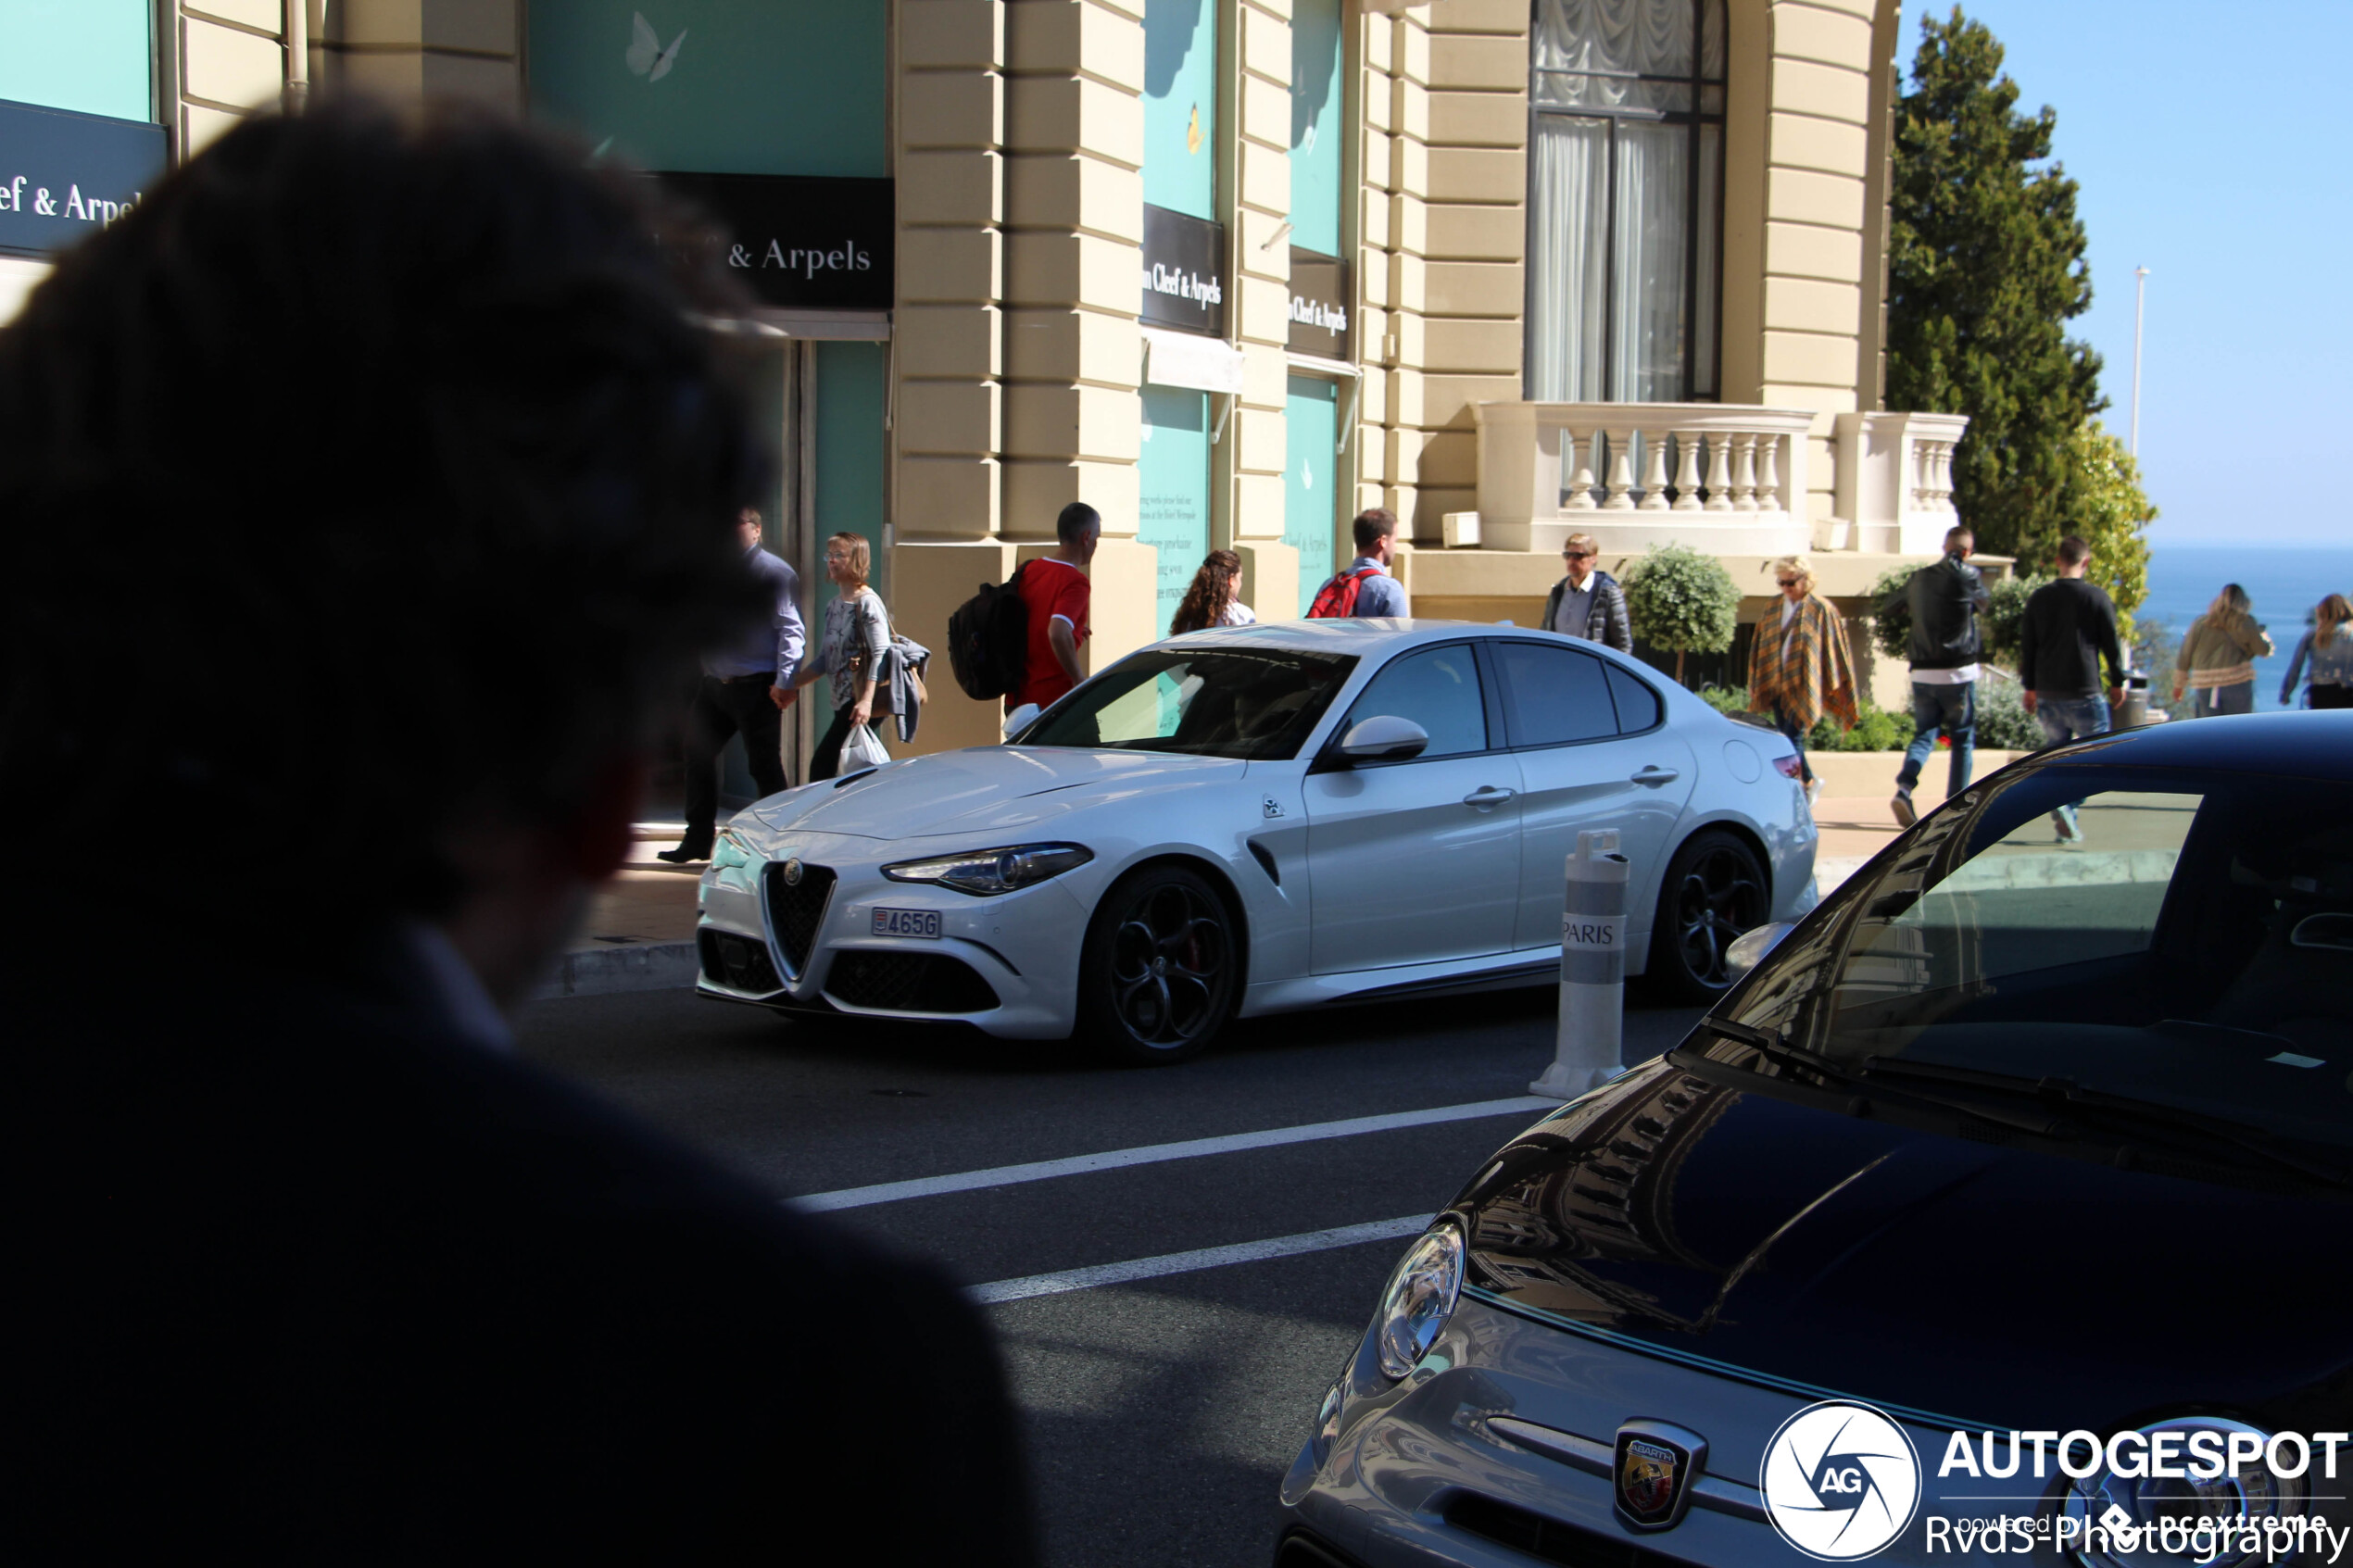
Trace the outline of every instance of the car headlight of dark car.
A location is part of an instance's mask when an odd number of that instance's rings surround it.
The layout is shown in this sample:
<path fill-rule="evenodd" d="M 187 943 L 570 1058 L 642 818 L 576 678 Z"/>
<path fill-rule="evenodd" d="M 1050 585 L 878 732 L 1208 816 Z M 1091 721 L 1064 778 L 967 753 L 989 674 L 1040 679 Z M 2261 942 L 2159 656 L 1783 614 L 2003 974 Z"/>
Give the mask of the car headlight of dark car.
<path fill-rule="evenodd" d="M 1451 1223 L 1441 1223 L 1419 1238 L 1400 1261 L 1386 1288 L 1376 1321 L 1375 1336 L 1379 1367 L 1391 1379 L 1403 1379 L 1418 1363 L 1443 1329 L 1456 1305 L 1463 1278 L 1464 1247 L 1461 1232 Z"/>
<path fill-rule="evenodd" d="M 987 897 L 1009 893 L 1049 880 L 1087 863 L 1093 858 L 1090 850 L 1071 843 L 1047 843 L 979 849 L 925 859 L 901 862 L 882 868 L 886 878 L 901 883 L 934 884 Z"/>

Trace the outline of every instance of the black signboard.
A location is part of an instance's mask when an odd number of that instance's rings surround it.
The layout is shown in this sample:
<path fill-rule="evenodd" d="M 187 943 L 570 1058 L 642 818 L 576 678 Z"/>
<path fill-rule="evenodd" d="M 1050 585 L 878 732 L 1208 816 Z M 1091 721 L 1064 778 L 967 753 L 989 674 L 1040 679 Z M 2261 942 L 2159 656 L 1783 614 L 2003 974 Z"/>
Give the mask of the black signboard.
<path fill-rule="evenodd" d="M 1342 361 L 1353 361 L 1353 334 L 1352 331 L 1353 281 L 1347 261 L 1292 246 L 1290 255 L 1290 321 L 1288 347 L 1292 352 Z"/>
<path fill-rule="evenodd" d="M 890 179 L 664 172 L 654 176 L 726 231 L 726 262 L 762 304 L 792 309 L 888 310 L 894 306 L 894 184 Z"/>
<path fill-rule="evenodd" d="M 1223 337 L 1225 330 L 1225 307 L 1222 282 L 1225 247 L 1225 226 L 1146 204 L 1143 210 L 1142 285 L 1142 324 Z"/>
<path fill-rule="evenodd" d="M 44 257 L 67 248 L 127 211 L 166 169 L 166 136 L 160 126 L 0 100 L 0 254 Z"/>

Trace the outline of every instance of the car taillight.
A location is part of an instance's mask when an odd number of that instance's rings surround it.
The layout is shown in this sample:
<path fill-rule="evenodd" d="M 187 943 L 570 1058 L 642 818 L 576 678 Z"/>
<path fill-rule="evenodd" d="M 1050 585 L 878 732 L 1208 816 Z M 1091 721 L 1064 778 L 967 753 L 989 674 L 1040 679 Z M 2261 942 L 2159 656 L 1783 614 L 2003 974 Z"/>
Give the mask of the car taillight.
<path fill-rule="evenodd" d="M 1794 755 L 1777 757 L 1774 760 L 1774 766 L 1784 777 L 1793 780 L 1801 778 L 1803 770 L 1801 759 Z"/>

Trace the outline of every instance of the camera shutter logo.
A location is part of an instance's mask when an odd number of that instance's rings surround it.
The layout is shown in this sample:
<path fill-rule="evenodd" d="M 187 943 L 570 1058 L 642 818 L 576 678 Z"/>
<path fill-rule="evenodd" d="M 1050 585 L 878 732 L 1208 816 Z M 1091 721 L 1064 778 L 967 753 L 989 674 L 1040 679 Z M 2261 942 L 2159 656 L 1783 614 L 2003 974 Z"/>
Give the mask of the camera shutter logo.
<path fill-rule="evenodd" d="M 1922 1470 L 1917 1450 L 1901 1426 L 1877 1408 L 1847 1401 L 1823 1401 L 1802 1410 L 1783 1423 L 1768 1443 L 1760 1474 L 1760 1487 L 1771 1523 L 1784 1540 L 1800 1552 L 1821 1561 L 1846 1562 L 1871 1556 L 1895 1541 L 1910 1524 L 1920 1500 Z"/>

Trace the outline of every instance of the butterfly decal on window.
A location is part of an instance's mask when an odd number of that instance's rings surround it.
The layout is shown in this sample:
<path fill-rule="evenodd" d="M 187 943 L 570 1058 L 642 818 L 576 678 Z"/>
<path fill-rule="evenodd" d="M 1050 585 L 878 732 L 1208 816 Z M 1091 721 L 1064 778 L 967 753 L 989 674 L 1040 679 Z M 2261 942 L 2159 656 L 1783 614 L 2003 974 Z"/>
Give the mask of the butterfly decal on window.
<path fill-rule="evenodd" d="M 658 34 L 641 13 L 633 13 L 633 40 L 625 54 L 625 63 L 632 73 L 646 77 L 649 82 L 661 81 L 672 69 L 686 33 L 685 29 L 664 48 L 661 46 Z"/>

